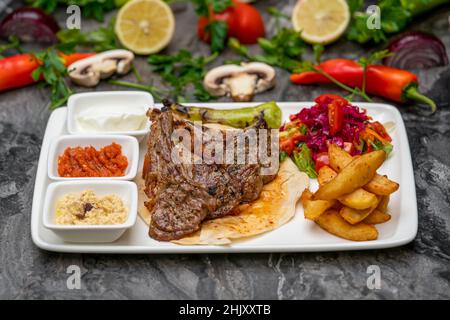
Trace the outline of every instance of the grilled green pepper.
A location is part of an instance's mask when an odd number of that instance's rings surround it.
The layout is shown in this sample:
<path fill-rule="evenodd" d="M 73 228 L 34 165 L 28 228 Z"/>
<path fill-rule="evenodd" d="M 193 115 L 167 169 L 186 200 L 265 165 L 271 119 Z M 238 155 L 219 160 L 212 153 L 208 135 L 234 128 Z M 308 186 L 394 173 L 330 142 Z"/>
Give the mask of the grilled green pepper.
<path fill-rule="evenodd" d="M 255 124 L 264 120 L 269 128 L 279 128 L 281 124 L 281 118 L 282 114 L 281 110 L 276 103 L 272 101 L 253 107 L 247 107 L 235 109 L 214 109 L 202 107 L 188 106 L 184 106 L 177 103 L 173 103 L 163 100 L 164 108 L 168 109 L 182 117 L 194 121 L 200 121 L 208 123 L 217 123 L 230 126 L 237 128 L 244 128 Z"/>

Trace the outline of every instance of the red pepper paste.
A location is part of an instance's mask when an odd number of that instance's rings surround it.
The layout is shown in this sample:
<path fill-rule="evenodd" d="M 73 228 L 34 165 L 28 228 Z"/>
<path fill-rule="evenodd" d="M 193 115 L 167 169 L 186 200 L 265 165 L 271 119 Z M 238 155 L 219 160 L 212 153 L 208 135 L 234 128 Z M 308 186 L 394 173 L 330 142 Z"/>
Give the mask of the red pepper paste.
<path fill-rule="evenodd" d="M 128 165 L 128 160 L 126 156 L 122 154 L 122 146 L 114 142 L 113 143 L 98 150 L 91 146 L 85 147 L 70 147 L 66 148 L 63 154 L 58 157 L 58 174 L 62 177 L 117 177 L 125 175 L 125 171 Z"/>

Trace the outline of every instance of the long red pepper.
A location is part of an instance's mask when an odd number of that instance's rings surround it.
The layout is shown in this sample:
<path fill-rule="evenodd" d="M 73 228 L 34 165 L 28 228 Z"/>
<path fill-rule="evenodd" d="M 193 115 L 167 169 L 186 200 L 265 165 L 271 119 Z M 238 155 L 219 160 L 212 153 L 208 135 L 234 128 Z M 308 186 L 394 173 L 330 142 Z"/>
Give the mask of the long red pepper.
<path fill-rule="evenodd" d="M 40 62 L 33 54 L 20 54 L 14 56 L 8 57 L 0 60 L 0 91 L 4 91 L 10 89 L 22 87 L 36 83 L 32 76 L 33 71 L 39 67 Z M 66 55 L 61 53 L 60 56 L 63 60 L 66 67 L 67 66 L 74 62 L 94 55 L 96 53 L 77 53 Z"/>
<path fill-rule="evenodd" d="M 416 75 L 408 71 L 381 65 L 370 65 L 366 67 L 365 90 L 367 93 L 375 95 L 398 102 L 405 102 L 409 100 L 416 100 L 428 104 L 434 113 L 436 106 L 432 100 L 418 92 L 418 79 Z M 363 66 L 353 60 L 345 59 L 332 59 L 315 66 L 316 70 L 324 72 L 333 78 L 345 85 L 354 88 L 362 88 L 364 80 L 364 70 Z M 333 81 L 317 71 L 308 71 L 291 75 L 291 81 L 296 84 L 307 85 L 321 83 L 330 83 Z"/>

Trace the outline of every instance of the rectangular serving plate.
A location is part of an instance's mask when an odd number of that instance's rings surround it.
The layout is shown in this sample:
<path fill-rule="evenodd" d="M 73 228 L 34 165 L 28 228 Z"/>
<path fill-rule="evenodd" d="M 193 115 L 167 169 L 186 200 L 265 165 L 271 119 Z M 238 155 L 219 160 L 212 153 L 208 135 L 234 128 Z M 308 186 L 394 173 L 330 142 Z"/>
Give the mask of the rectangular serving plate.
<path fill-rule="evenodd" d="M 246 252 L 315 252 L 357 250 L 380 249 L 401 246 L 413 240 L 417 234 L 418 220 L 416 193 L 412 163 L 409 145 L 404 123 L 398 110 L 391 105 L 375 103 L 356 103 L 359 107 L 367 109 L 369 115 L 382 123 L 395 122 L 395 127 L 390 133 L 393 139 L 394 151 L 378 171 L 381 174 L 387 174 L 389 178 L 400 183 L 400 189 L 392 195 L 388 210 L 393 218 L 388 222 L 377 226 L 379 237 L 376 241 L 353 242 L 336 237 L 328 233 L 309 220 L 304 219 L 302 206 L 298 202 L 295 217 L 280 228 L 261 235 L 234 242 L 226 246 L 184 246 L 166 242 L 160 242 L 148 237 L 148 227 L 139 217 L 134 226 L 115 242 L 106 244 L 78 244 L 65 242 L 43 226 L 43 204 L 47 187 L 50 182 L 47 173 L 48 150 L 52 140 L 64 134 L 68 134 L 66 122 L 67 108 L 60 108 L 54 111 L 49 118 L 41 150 L 35 184 L 32 208 L 31 231 L 33 242 L 41 249 L 58 252 L 87 253 L 219 253 Z M 283 112 L 283 121 L 287 120 L 290 114 L 299 112 L 302 108 L 313 106 L 312 102 L 278 102 Z M 256 105 L 261 103 L 195 103 L 195 105 L 221 109 L 226 108 L 237 108 Z M 140 144 L 140 169 L 146 148 L 145 138 Z M 311 189 L 317 188 L 317 180 L 311 180 Z"/>

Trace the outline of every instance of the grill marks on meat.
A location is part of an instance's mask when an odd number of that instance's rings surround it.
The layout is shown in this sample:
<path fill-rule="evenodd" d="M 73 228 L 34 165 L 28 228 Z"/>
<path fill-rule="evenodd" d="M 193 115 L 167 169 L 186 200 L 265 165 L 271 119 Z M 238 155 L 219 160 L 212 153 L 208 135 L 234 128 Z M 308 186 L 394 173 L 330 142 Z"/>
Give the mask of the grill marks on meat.
<path fill-rule="evenodd" d="M 185 128 L 191 132 L 191 139 L 194 139 L 193 124 L 188 121 L 174 118 L 172 112 L 153 109 L 149 111 L 149 116 L 152 121 L 151 131 L 148 141 L 148 150 L 145 157 L 143 176 L 146 185 L 145 192 L 150 199 L 145 203 L 152 215 L 149 233 L 152 238 L 165 241 L 179 239 L 198 230 L 203 220 L 217 218 L 231 213 L 241 203 L 255 200 L 259 197 L 263 184 L 271 180 L 274 176 L 269 177 L 260 175 L 261 168 L 260 164 L 194 164 L 176 163 L 172 161 L 171 152 L 177 147 L 172 140 L 172 134 L 175 129 Z M 203 126 L 202 133 L 207 129 Z"/>

